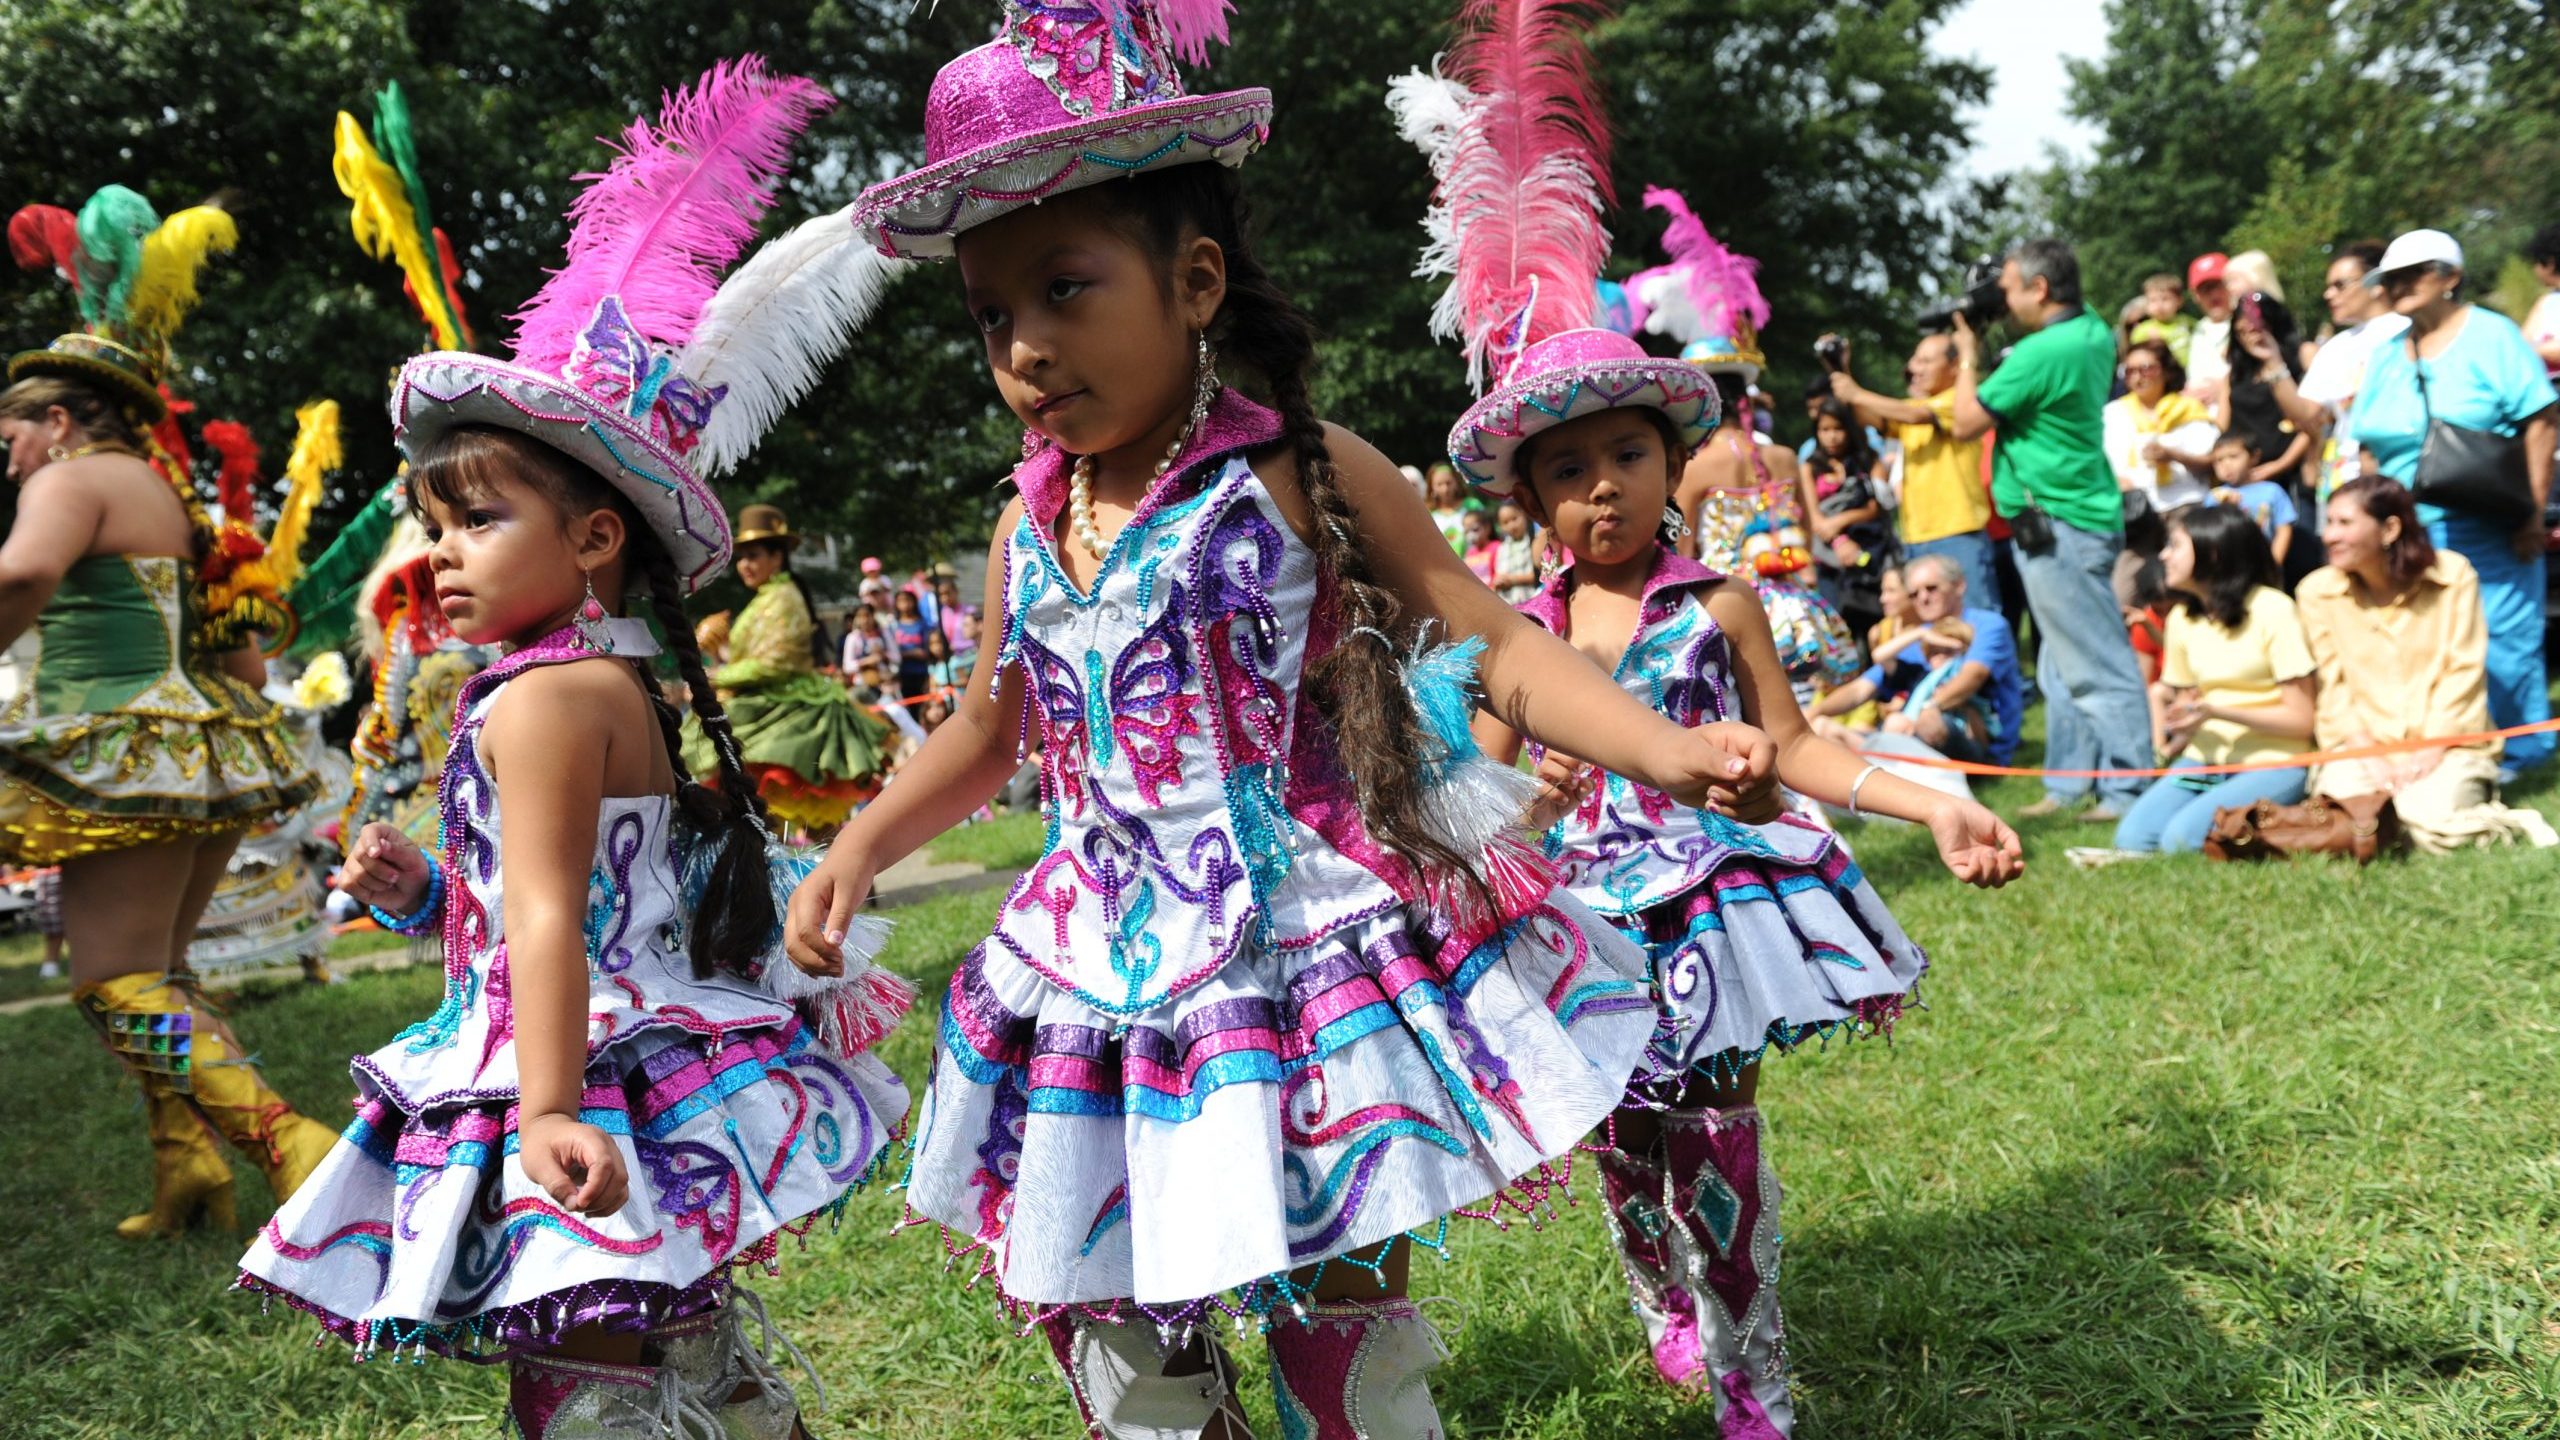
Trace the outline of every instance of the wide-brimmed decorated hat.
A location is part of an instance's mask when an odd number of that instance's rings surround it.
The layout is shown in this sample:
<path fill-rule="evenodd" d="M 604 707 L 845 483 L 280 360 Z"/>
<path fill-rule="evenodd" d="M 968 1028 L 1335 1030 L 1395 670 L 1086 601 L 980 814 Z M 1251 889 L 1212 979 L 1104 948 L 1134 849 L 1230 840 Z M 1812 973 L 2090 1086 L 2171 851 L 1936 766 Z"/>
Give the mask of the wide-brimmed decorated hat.
<path fill-rule="evenodd" d="M 635 121 L 620 137 L 614 162 L 574 202 L 567 260 L 518 315 L 512 358 L 441 350 L 404 364 L 390 402 L 396 436 L 413 463 L 459 426 L 493 426 L 529 435 L 593 469 L 626 496 L 668 549 L 688 592 L 709 581 L 727 563 L 733 540 L 723 505 L 704 477 L 732 469 L 848 339 L 885 284 L 886 264 L 858 241 L 843 212 L 808 221 L 770 242 L 723 283 L 719 274 L 745 250 L 775 195 L 793 139 L 832 100 L 808 80 L 773 75 L 751 56 L 716 66 L 692 87 L 669 96 L 657 122 Z"/>
<path fill-rule="evenodd" d="M 791 528 L 786 515 L 777 507 L 767 504 L 752 504 L 741 508 L 738 514 L 735 527 L 735 544 L 739 546 L 761 543 L 775 543 L 787 550 L 796 548 L 798 536 Z"/>
<path fill-rule="evenodd" d="M 1272 112 L 1270 92 L 1257 88 L 1189 96 L 1174 62 L 1203 63 L 1209 42 L 1227 40 L 1226 0 L 1005 0 L 998 37 L 953 59 L 937 74 L 926 101 L 924 167 L 869 188 L 854 206 L 854 223 L 884 253 L 913 257 L 948 257 L 959 233 L 1028 205 L 1087 185 L 1174 165 L 1210 160 L 1233 167 L 1267 140 Z"/>
<path fill-rule="evenodd" d="M 1447 442 L 1451 461 L 1472 484 L 1495 495 L 1512 493 L 1518 481 L 1511 464 L 1523 442 L 1564 422 L 1610 409 L 1647 406 L 1665 413 L 1683 440 L 1682 460 L 1706 440 L 1719 420 L 1718 398 L 1713 383 L 1693 365 L 1647 354 L 1634 339 L 1603 328 L 1572 330 L 1534 344 L 1522 353 L 1508 380 L 1476 403 L 1454 427 Z"/>
<path fill-rule="evenodd" d="M 54 205 L 27 205 L 12 215 L 7 228 L 11 252 L 22 269 L 52 271 L 74 291 L 84 326 L 41 349 L 14 354 L 6 368 L 10 382 L 38 374 L 92 383 L 117 401 L 145 429 L 160 422 L 169 412 L 161 381 L 175 334 L 199 301 L 197 279 L 210 255 L 231 250 L 237 243 L 236 222 L 216 203 L 193 206 L 163 219 L 145 197 L 124 185 L 110 184 L 93 194 L 77 214 Z"/>
<path fill-rule="evenodd" d="M 1769 322 L 1770 310 L 1757 282 L 1758 261 L 1733 252 L 1715 239 L 1677 191 L 1649 186 L 1644 193 L 1645 207 L 1664 210 L 1671 218 L 1661 241 L 1669 263 L 1637 272 L 1625 286 L 1644 308 L 1643 331 L 1679 342 L 1683 359 L 1711 373 L 1737 374 L 1747 383 L 1757 380 L 1767 363 L 1759 345 L 1759 330 Z"/>

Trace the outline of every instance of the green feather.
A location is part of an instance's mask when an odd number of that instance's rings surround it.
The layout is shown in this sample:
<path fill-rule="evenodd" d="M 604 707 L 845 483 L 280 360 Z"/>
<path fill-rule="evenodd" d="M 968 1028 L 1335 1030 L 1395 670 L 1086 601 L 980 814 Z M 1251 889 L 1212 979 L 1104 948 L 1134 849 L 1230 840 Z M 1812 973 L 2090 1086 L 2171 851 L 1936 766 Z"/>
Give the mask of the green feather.
<path fill-rule="evenodd" d="M 323 651 L 345 648 L 355 637 L 356 609 L 363 585 L 401 516 L 393 500 L 396 485 L 386 484 L 366 506 L 342 528 L 320 557 L 307 567 L 282 598 L 298 619 L 299 629 L 289 654 L 304 660 Z"/>
<path fill-rule="evenodd" d="M 421 304 L 433 304 L 449 321 L 456 336 L 464 333 L 459 315 L 455 314 L 446 293 L 441 267 L 441 251 L 436 242 L 429 198 L 417 156 L 409 110 L 404 95 L 396 81 L 391 81 L 377 94 L 373 138 L 376 149 L 401 175 L 415 221 L 422 250 L 437 273 L 436 293 L 431 297 L 421 297 Z"/>
<path fill-rule="evenodd" d="M 160 218 L 146 198 L 123 185 L 110 184 L 98 190 L 82 208 L 76 220 L 80 242 L 80 305 L 84 319 L 92 326 L 118 329 L 124 324 L 131 289 L 139 272 L 144 238 L 159 226 Z"/>

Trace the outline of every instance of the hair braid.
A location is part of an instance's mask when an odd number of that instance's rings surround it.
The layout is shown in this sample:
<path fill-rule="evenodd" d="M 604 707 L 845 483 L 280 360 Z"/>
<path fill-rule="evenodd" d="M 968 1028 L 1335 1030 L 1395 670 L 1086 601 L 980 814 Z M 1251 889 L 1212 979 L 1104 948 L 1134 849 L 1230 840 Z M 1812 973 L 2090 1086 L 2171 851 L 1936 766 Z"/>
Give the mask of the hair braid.
<path fill-rule="evenodd" d="M 701 842 L 719 845 L 700 910 L 688 927 L 689 953 L 696 976 L 705 979 L 717 969 L 740 970 L 767 952 L 778 919 L 766 862 L 767 814 L 753 778 L 746 772 L 729 720 L 719 700 L 681 600 L 682 588 L 670 555 L 649 536 L 639 558 L 650 601 L 689 692 L 691 708 L 718 757 L 719 785 L 715 788 L 683 778 L 681 733 L 671 706 L 660 703 L 660 721 L 679 770 L 678 802 Z"/>
<path fill-rule="evenodd" d="M 1424 766 L 1423 722 L 1404 683 L 1398 651 L 1406 638 L 1402 604 L 1379 582 L 1358 537 L 1356 514 L 1338 482 L 1309 387 L 1316 356 L 1314 324 L 1271 278 L 1248 243 L 1249 211 L 1233 173 L 1221 165 L 1175 166 L 1097 189 L 1141 214 L 1151 250 L 1169 258 L 1190 229 L 1220 245 L 1226 262 L 1226 296 L 1209 336 L 1224 357 L 1258 376 L 1283 423 L 1282 441 L 1297 458 L 1300 485 L 1316 515 L 1311 543 L 1340 624 L 1339 641 L 1306 672 L 1307 692 L 1334 736 L 1338 758 L 1372 839 L 1422 871 L 1461 876 L 1480 892 L 1482 857 L 1462 854 L 1437 836 L 1424 818 L 1421 782 Z"/>

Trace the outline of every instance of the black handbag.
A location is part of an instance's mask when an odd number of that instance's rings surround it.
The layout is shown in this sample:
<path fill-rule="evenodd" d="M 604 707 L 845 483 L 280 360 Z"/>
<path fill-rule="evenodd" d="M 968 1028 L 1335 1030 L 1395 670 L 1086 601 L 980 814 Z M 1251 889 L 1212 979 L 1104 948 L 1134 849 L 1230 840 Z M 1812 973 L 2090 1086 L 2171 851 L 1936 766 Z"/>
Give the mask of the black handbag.
<path fill-rule="evenodd" d="M 2425 373 L 2413 336 L 2409 350 L 2427 425 L 2411 494 L 2419 502 L 2466 513 L 2506 528 L 2515 528 L 2537 518 L 2522 439 L 2458 425 L 2433 417 Z"/>

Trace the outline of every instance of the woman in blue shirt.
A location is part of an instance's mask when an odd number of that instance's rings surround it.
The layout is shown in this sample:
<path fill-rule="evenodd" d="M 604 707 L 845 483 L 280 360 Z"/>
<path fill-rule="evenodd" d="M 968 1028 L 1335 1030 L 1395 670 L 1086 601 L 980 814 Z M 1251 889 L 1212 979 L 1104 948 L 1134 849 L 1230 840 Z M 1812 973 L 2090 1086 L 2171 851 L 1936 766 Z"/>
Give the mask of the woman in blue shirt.
<path fill-rule="evenodd" d="M 2516 325 L 2504 316 L 2457 298 L 2464 278 L 2460 246 L 2441 231 L 2416 231 L 2399 237 L 2363 283 L 2382 289 L 2394 311 L 2411 322 L 2406 336 L 2375 351 L 2349 423 L 2367 471 L 2413 485 L 2430 416 L 2471 429 L 2522 436 L 2534 500 L 2532 519 L 2519 530 L 2473 513 L 2420 505 L 2418 513 L 2436 547 L 2461 553 L 2478 571 L 2488 638 L 2487 668 L 2492 722 L 2502 728 L 2542 721 L 2550 716 L 2543 652 L 2543 506 L 2549 495 L 2555 447 L 2560 438 L 2560 401 L 2542 362 Z M 2509 765 L 2521 770 L 2553 758 L 2556 737 L 2548 732 L 2510 739 L 2505 750 Z M 2423 402 L 2417 386 L 2421 367 L 2427 389 Z"/>

